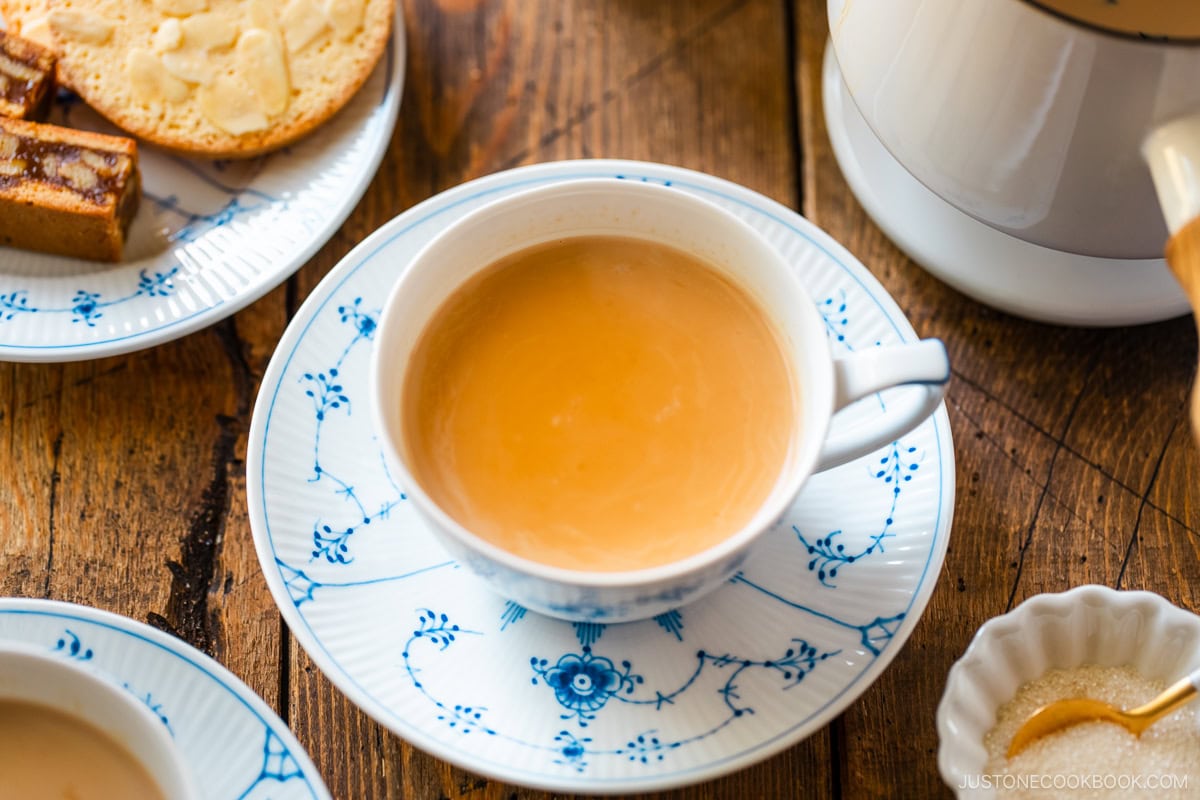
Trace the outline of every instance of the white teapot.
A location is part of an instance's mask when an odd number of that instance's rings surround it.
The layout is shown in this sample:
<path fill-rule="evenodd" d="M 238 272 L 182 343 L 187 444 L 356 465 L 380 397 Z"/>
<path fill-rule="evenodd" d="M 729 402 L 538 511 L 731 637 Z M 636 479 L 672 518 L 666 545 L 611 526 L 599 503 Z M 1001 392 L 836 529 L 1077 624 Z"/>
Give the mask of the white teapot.
<path fill-rule="evenodd" d="M 828 10 L 835 69 L 855 110 L 890 156 L 935 196 L 990 228 L 988 241 L 1001 241 L 996 231 L 1030 245 L 1015 256 L 993 261 L 987 268 L 1002 271 L 1025 255 L 1096 267 L 1078 269 L 1053 289 L 1098 279 L 1117 264 L 1155 264 L 1170 236 L 1168 262 L 1196 308 L 1200 299 L 1200 0 L 829 0 Z M 1036 273 L 1026 272 L 1022 281 L 1037 284 Z M 1023 288 L 1010 281 L 1004 290 L 1019 293 Z M 826 111 L 830 116 L 830 86 L 826 80 Z M 872 181 L 860 175 L 856 192 Z M 964 262 L 973 254 L 959 250 Z M 890 233 L 898 226 L 880 225 Z"/>

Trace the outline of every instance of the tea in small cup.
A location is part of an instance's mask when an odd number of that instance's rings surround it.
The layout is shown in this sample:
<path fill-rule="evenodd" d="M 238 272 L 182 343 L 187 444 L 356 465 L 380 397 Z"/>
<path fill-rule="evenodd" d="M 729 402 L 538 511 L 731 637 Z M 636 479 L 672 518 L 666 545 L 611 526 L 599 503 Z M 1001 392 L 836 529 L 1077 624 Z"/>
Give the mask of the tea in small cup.
<path fill-rule="evenodd" d="M 0 642 L 0 796 L 36 800 L 105 800 L 118 797 L 127 800 L 194 800 L 197 796 L 187 765 L 162 721 L 141 701 L 88 669 L 25 643 Z"/>
<path fill-rule="evenodd" d="M 506 596 L 529 608 L 563 618 L 615 621 L 653 616 L 693 599 L 726 579 L 740 566 L 750 546 L 789 506 L 818 461 L 833 410 L 885 386 L 914 381 L 930 384 L 914 412 L 836 446 L 821 467 L 871 451 L 922 421 L 939 402 L 948 367 L 941 343 L 921 343 L 834 362 L 812 301 L 796 275 L 754 230 L 721 208 L 674 188 L 602 179 L 565 182 L 506 198 L 467 215 L 429 244 L 400 276 L 381 318 L 372 365 L 373 409 L 386 454 L 413 501 L 454 554 Z"/>

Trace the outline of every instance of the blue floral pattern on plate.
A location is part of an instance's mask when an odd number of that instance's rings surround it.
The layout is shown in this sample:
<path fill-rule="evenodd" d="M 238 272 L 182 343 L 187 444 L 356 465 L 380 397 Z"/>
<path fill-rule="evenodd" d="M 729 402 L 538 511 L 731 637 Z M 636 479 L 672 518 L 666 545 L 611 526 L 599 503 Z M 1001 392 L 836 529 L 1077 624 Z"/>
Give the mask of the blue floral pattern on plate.
<path fill-rule="evenodd" d="M 403 14 L 398 8 L 394 40 L 375 72 L 342 112 L 311 135 L 277 153 L 253 159 L 205 161 L 180 157 L 144 144 L 138 151 L 144 189 L 142 202 L 129 234 L 124 263 L 104 264 L 0 247 L 0 360 L 41 361 L 94 358 L 143 348 L 178 337 L 224 318 L 261 296 L 301 266 L 335 231 L 363 193 L 391 137 L 399 107 L 405 61 Z M 53 109 L 51 121 L 79 128 L 117 133 L 110 124 L 68 92 L 61 93 Z"/>
<path fill-rule="evenodd" d="M 45 647 L 47 651 L 84 665 L 129 692 L 156 714 L 176 741 L 197 780 L 201 797 L 222 800 L 250 798 L 285 800 L 327 800 L 329 794 L 316 769 L 284 723 L 251 690 L 223 667 L 179 640 L 130 619 L 95 609 L 52 601 L 0 597 L 0 640 L 15 640 Z"/>
<path fill-rule="evenodd" d="M 461 186 L 410 210 L 369 238 L 329 274 L 288 328 L 264 379 L 250 435 L 248 490 L 252 529 L 269 586 L 297 639 L 323 671 L 355 702 L 414 743 L 470 770 L 548 789 L 626 792 L 658 789 L 702 780 L 759 760 L 819 728 L 862 692 L 896 654 L 928 599 L 945 551 L 953 499 L 953 456 L 944 409 L 910 435 L 869 457 L 813 477 L 795 506 L 729 584 L 697 603 L 640 623 L 613 625 L 553 621 L 491 594 L 434 541 L 385 467 L 370 421 L 367 371 L 380 310 L 391 282 L 421 245 L 456 217 L 498 196 L 549 181 L 588 177 L 651 181 L 701 195 L 730 209 L 762 232 L 802 274 L 821 313 L 834 354 L 916 338 L 891 299 L 851 256 L 796 214 L 744 189 L 688 170 L 629 162 L 582 161 L 521 168 Z M 839 415 L 836 426 L 887 413 L 887 394 L 859 402 Z"/>

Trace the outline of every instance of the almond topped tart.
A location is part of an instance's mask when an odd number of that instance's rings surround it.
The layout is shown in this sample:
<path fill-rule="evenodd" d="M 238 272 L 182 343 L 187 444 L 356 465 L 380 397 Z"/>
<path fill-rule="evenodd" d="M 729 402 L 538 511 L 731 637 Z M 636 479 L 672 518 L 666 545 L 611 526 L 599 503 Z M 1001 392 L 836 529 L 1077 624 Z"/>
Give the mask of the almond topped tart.
<path fill-rule="evenodd" d="M 383 53 L 391 32 L 396 0 L 0 0 L 0 12 L 19 35 L 49 45 L 58 55 L 58 80 L 116 125 L 140 138 L 178 152 L 211 157 L 250 157 L 291 143 L 322 123 L 343 106 L 362 85 Z"/>

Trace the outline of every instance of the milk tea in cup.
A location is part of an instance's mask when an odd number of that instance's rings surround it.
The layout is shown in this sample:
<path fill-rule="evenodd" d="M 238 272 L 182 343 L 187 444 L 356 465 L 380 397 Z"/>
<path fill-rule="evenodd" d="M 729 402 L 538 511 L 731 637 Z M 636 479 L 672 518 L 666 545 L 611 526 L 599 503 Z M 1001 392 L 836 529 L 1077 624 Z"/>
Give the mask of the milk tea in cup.
<path fill-rule="evenodd" d="M 104 800 L 108 798 L 127 800 L 167 800 L 149 772 L 117 741 L 83 720 L 46 705 L 13 699 L 0 699 L 0 798 L 9 797 L 24 800 Z"/>
<path fill-rule="evenodd" d="M 580 177 L 495 198 L 451 223 L 414 256 L 397 258 L 395 280 L 377 327 L 371 363 L 371 411 L 390 474 L 448 553 L 506 598 L 530 610 L 573 621 L 617 622 L 648 618 L 693 601 L 728 581 L 795 500 L 809 475 L 872 452 L 923 422 L 940 402 L 950 372 L 944 346 L 935 341 L 877 348 L 834 359 L 820 315 L 798 272 L 765 237 L 731 211 L 679 188 L 608 177 Z M 835 433 L 829 426 L 838 410 L 871 393 L 911 383 L 885 414 Z"/>
<path fill-rule="evenodd" d="M 798 416 L 799 391 L 776 327 L 746 290 L 697 256 L 659 242 L 612 235 L 571 237 L 539 244 L 504 257 L 469 280 L 447 300 L 428 323 L 407 366 L 403 431 L 413 474 L 433 500 L 467 529 L 516 556 L 557 567 L 608 572 L 643 569 L 678 561 L 712 547 L 744 526 L 764 502 L 783 468 Z"/>
<path fill-rule="evenodd" d="M 25 642 L 0 640 L 0 799 L 41 800 L 111 800 L 196 800 L 198 791 L 183 753 L 160 718 L 140 699 L 84 664 L 77 664 Z"/>

